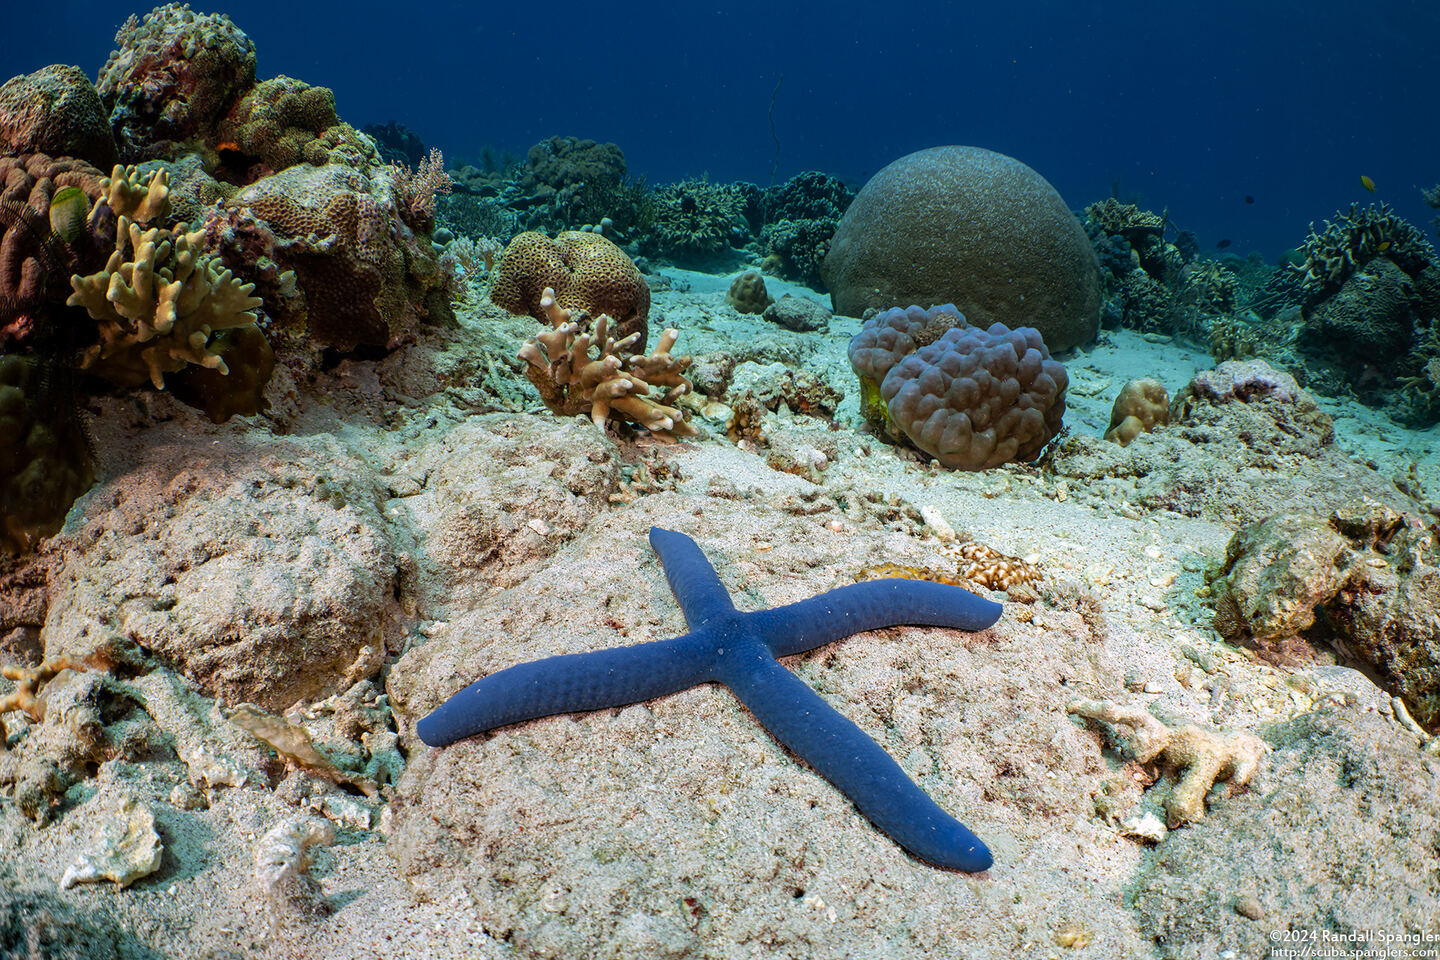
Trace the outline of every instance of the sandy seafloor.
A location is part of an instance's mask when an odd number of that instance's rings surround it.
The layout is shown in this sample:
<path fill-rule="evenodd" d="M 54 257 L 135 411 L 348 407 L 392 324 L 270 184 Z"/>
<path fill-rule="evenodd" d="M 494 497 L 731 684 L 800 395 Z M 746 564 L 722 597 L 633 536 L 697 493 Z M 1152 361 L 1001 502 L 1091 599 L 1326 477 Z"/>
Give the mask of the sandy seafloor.
<path fill-rule="evenodd" d="M 574 958 L 1260 957 L 1302 931 L 1440 932 L 1440 759 L 1394 717 L 1388 696 L 1326 651 L 1311 663 L 1281 669 L 1221 642 L 1211 629 L 1205 578 L 1239 524 L 1306 501 L 1312 487 L 1339 499 L 1366 492 L 1418 513 L 1440 483 L 1433 432 L 1411 432 L 1358 405 L 1319 398 L 1338 434 L 1329 459 L 1246 462 L 1235 451 L 1142 436 L 1123 457 L 1184 457 L 1192 516 L 1154 506 L 1141 470 L 1070 474 L 1019 466 L 970 475 L 934 469 L 861 430 L 845 347 L 860 321 L 836 317 L 828 332 L 794 334 L 725 306 L 726 278 L 670 270 L 673 289 L 657 291 L 651 325 L 680 328 L 679 352 L 740 359 L 733 382 L 765 382 L 785 367 L 811 372 L 847 394 L 833 423 L 783 412 L 766 418 L 767 448 L 733 443 L 713 420 L 704 438 L 671 445 L 603 437 L 586 419 L 561 422 L 537 404 L 508 412 L 492 385 L 519 382 L 502 359 L 534 324 L 486 308 L 382 361 L 346 361 L 312 385 L 274 384 L 271 415 L 216 426 L 164 395 L 101 399 L 91 406 L 102 477 L 48 548 L 47 653 L 82 648 L 97 631 L 123 633 L 157 655 L 139 674 L 120 672 L 145 748 L 108 747 L 43 827 L 0 798 L 0 955 L 26 928 L 57 957 Z M 526 659 L 679 635 L 685 626 L 644 535 L 652 524 L 683 531 L 700 543 L 742 610 L 781 605 L 849 582 L 869 564 L 942 565 L 949 532 L 1040 563 L 1044 577 L 983 634 L 904 627 L 861 634 L 785 663 L 883 745 L 928 792 L 991 845 L 996 866 L 976 877 L 937 869 L 905 855 L 816 774 L 776 745 L 723 687 L 701 687 L 628 708 L 533 721 L 436 751 L 413 738 L 413 721 L 476 677 Z M 1157 843 L 1123 835 L 1116 821 L 1158 807 L 1171 779 L 1127 760 L 1064 709 L 1077 696 L 1143 704 L 1165 718 L 1257 734 L 1271 747 L 1252 783 Z M 157 662 L 187 662 L 236 696 L 299 673 L 316 693 L 291 709 L 323 747 L 385 755 L 386 727 L 397 730 L 405 768 L 371 800 L 286 766 Z M 1113 398 L 1128 378 L 1154 376 L 1174 392 L 1213 363 L 1205 353 L 1162 339 L 1109 330 L 1091 348 L 1069 355 L 1068 430 L 1099 456 Z M 165 849 L 159 870 L 129 886 L 59 883 L 126 795 L 151 808 Z M 306 882 L 267 896 L 256 882 L 256 842 L 273 825 L 316 808 L 339 819 L 335 842 L 314 847 Z M 44 575 L 9 578 L 5 603 L 34 605 Z M 247 775 L 239 787 L 206 780 L 206 756 Z M 8 763 L 20 763 L 29 724 L 12 712 Z M 770 280 L 771 293 L 826 297 Z M 250 632 L 264 633 L 264 654 L 245 653 Z"/>

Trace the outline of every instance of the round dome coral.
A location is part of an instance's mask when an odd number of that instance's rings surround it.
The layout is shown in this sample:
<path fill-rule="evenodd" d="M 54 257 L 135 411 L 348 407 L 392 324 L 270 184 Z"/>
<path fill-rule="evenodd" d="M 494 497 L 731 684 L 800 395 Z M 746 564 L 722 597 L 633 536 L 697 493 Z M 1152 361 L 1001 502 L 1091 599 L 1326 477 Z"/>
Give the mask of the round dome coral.
<path fill-rule="evenodd" d="M 1061 350 L 1092 341 L 1098 329 L 1101 296 L 1098 260 L 1081 226 L 1054 188 L 1038 172 L 1010 157 L 977 147 L 945 146 L 919 151 L 888 164 L 864 186 L 841 220 L 821 270 L 837 313 L 859 317 L 867 307 L 883 309 L 906 303 L 955 303 L 966 316 L 1009 325 L 1034 324 L 1051 349 Z"/>
<path fill-rule="evenodd" d="M 915 307 L 885 311 L 873 317 L 850 343 L 850 359 L 862 382 L 862 411 L 894 436 L 907 441 L 952 469 L 983 470 L 1014 460 L 1033 460 L 1060 429 L 1068 380 L 1063 366 L 1052 359 L 1038 331 L 1030 326 L 1011 329 L 997 322 L 984 331 L 967 325 L 963 317 L 949 304 L 925 310 Z"/>
<path fill-rule="evenodd" d="M 647 342 L 650 290 L 639 270 L 621 248 L 599 234 L 581 231 L 563 231 L 553 240 L 541 233 L 530 231 L 516 235 L 506 248 L 493 279 L 491 301 L 514 314 L 529 315 L 548 323 L 540 302 L 547 286 L 555 291 L 555 301 L 562 309 L 588 312 L 592 317 L 607 314 L 615 326 L 616 340 L 638 332 L 637 341 L 629 347 L 629 352 L 643 353 Z"/>

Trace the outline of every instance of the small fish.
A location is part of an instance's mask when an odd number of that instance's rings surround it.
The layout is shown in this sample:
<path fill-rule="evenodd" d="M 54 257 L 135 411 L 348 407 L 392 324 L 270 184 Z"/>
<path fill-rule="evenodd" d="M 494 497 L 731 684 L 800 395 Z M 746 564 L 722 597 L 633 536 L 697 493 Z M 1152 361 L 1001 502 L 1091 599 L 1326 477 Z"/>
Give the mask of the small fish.
<path fill-rule="evenodd" d="M 78 186 L 67 186 L 60 189 L 53 195 L 49 210 L 51 233 L 66 243 L 72 243 L 80 238 L 89 208 L 89 200 Z"/>
<path fill-rule="evenodd" d="M 1247 204 L 1252 204 L 1255 202 L 1255 198 L 1251 195 L 1244 195 L 1244 202 Z"/>
<path fill-rule="evenodd" d="M 1232 240 L 1228 238 L 1224 238 L 1216 243 L 1216 249 L 1226 249 L 1232 245 Z"/>
<path fill-rule="evenodd" d="M 1391 241 L 1387 240 L 1381 242 L 1378 246 L 1378 252 L 1383 253 L 1387 251 L 1391 246 Z"/>
<path fill-rule="evenodd" d="M 1361 175 L 1360 180 L 1362 186 L 1367 190 L 1372 193 L 1376 192 L 1376 187 L 1374 182 L 1368 175 Z"/>

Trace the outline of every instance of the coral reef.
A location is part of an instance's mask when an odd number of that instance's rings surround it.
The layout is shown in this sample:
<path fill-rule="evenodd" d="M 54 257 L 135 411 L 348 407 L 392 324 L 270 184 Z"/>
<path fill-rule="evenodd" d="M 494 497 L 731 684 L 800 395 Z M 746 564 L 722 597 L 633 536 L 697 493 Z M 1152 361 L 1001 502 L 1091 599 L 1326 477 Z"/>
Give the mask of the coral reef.
<path fill-rule="evenodd" d="M 1147 210 L 1142 210 L 1134 204 L 1124 203 L 1110 196 L 1103 201 L 1088 205 L 1083 212 L 1088 223 L 1093 229 L 1112 237 L 1123 237 L 1132 248 L 1145 247 L 1150 240 L 1162 238 L 1166 224 L 1166 218 Z"/>
<path fill-rule="evenodd" d="M 117 31 L 114 50 L 99 73 L 96 89 L 108 113 L 123 159 L 129 162 L 180 155 L 189 142 L 200 140 L 255 81 L 256 54 L 253 42 L 223 14 L 196 14 L 185 4 L 170 3 L 152 10 L 142 21 L 133 15 Z"/>
<path fill-rule="evenodd" d="M 1141 764 L 1159 762 L 1183 773 L 1164 800 L 1170 828 L 1204 819 L 1207 797 L 1220 780 L 1228 781 L 1230 794 L 1249 783 L 1269 749 L 1265 743 L 1252 735 L 1243 732 L 1221 733 L 1190 724 L 1172 727 L 1163 723 L 1143 706 L 1121 704 L 1113 701 L 1075 700 L 1066 705 L 1068 713 L 1105 724 L 1116 748 L 1125 751 Z"/>
<path fill-rule="evenodd" d="M 1260 352 L 1261 340 L 1254 327 L 1243 321 L 1232 318 L 1219 318 L 1211 324 L 1207 339 L 1210 355 L 1218 362 L 1249 359 L 1256 356 Z"/>
<path fill-rule="evenodd" d="M 641 250 L 648 256 L 664 259 L 682 266 L 705 267 L 721 264 L 733 248 L 741 247 L 751 238 L 754 218 L 758 218 L 761 200 L 759 187 L 746 183 L 717 184 L 705 179 L 692 179 L 658 187 L 651 193 L 648 216 L 640 240 Z"/>
<path fill-rule="evenodd" d="M 1372 466 L 1355 461 L 1335 443 L 1335 422 L 1292 377 L 1261 360 L 1228 361 L 1211 370 L 1198 372 L 1171 403 L 1169 427 L 1127 447 L 1074 433 L 1055 446 L 1048 466 L 1067 481 L 1069 496 L 1103 510 L 1161 510 L 1210 519 L 1236 527 L 1279 513 L 1334 509 L 1360 494 L 1402 509 L 1414 509 L 1414 502 Z"/>
<path fill-rule="evenodd" d="M 519 233 L 506 247 L 492 281 L 491 301 L 515 314 L 528 315 L 548 324 L 553 322 L 542 302 L 547 288 L 554 291 L 555 302 L 562 310 L 584 312 L 594 317 L 606 314 L 615 328 L 615 341 L 622 342 L 637 334 L 626 350 L 643 353 L 647 343 L 650 289 L 631 259 L 615 244 L 597 233 L 567 230 L 553 240 L 538 232 Z"/>
<path fill-rule="evenodd" d="M 751 270 L 740 274 L 732 281 L 726 295 L 726 302 L 738 312 L 744 314 L 762 314 L 774 301 L 767 291 L 763 278 L 759 272 Z"/>
<path fill-rule="evenodd" d="M 1300 514 L 1281 514 L 1244 526 L 1232 537 L 1212 588 L 1215 602 L 1214 627 L 1220 635 L 1233 642 L 1242 641 L 1278 649 L 1314 626 L 1318 610 L 1342 588 L 1348 577 L 1351 546 L 1341 534 L 1322 517 Z"/>
<path fill-rule="evenodd" d="M 69 276 L 76 272 L 90 272 L 102 265 L 113 248 L 115 221 L 107 209 L 96 209 L 106 192 L 104 174 L 82 161 L 31 154 L 25 156 L 0 158 L 0 286 L 0 346 L 10 339 L 26 344 L 38 339 L 46 352 L 58 355 L 80 346 L 76 332 L 56 319 L 71 291 Z"/>
<path fill-rule="evenodd" d="M 263 394 L 275 369 L 275 356 L 265 334 L 255 325 L 242 325 L 220 331 L 212 335 L 208 348 L 222 361 L 215 367 L 188 365 L 171 376 L 169 385 L 176 398 L 204 412 L 214 423 L 225 423 L 234 416 L 259 414 L 268 406 Z"/>
<path fill-rule="evenodd" d="M 563 417 L 586 412 L 602 431 L 613 414 L 634 422 L 666 441 L 695 434 L 697 429 L 684 418 L 683 412 L 671 405 L 693 387 L 683 374 L 692 360 L 669 354 L 679 331 L 665 329 L 653 353 L 622 356 L 632 344 L 610 338 L 607 314 L 594 319 L 592 332 L 582 332 L 579 323 L 571 320 L 572 312 L 559 305 L 553 288 L 543 290 L 539 306 L 553 328 L 523 345 L 518 355 L 529 364 L 526 371 L 548 406 Z M 648 396 L 653 387 L 664 388 L 656 398 Z M 630 333 L 624 340 L 638 339 L 639 333 Z"/>
<path fill-rule="evenodd" d="M 256 237 L 282 269 L 294 271 L 305 298 L 303 336 L 310 343 L 349 352 L 361 345 L 389 349 L 414 337 L 420 322 L 445 323 L 453 319 L 448 296 L 449 284 L 428 237 L 416 233 L 404 218 L 409 205 L 397 191 L 395 168 L 381 167 L 366 171 L 335 162 L 318 167 L 300 163 L 245 187 L 226 205 L 228 210 L 265 222 L 247 227 L 261 232 Z"/>
<path fill-rule="evenodd" d="M 954 303 L 964 315 L 1014 328 L 1033 324 L 1049 347 L 1057 352 L 1092 341 L 1098 329 L 1101 288 L 1097 257 L 1081 226 L 1051 185 L 1030 167 L 1007 156 L 979 148 L 951 146 L 926 149 L 896 160 L 876 174 L 861 190 L 841 220 L 822 270 L 836 313 L 858 317 L 868 306 L 884 309 L 907 303 Z"/>
<path fill-rule="evenodd" d="M 626 164 L 623 152 L 613 143 L 598 143 L 593 140 L 557 136 L 536 144 L 529 149 L 521 179 L 523 185 L 530 188 L 547 187 L 552 191 L 589 183 L 613 186 L 624 180 L 626 173 Z"/>
<path fill-rule="evenodd" d="M 217 258 L 199 253 L 203 231 L 188 232 L 184 223 L 171 232 L 158 227 L 143 231 L 123 215 L 118 219 L 116 249 L 103 269 L 91 275 L 71 277 L 74 291 L 67 304 L 83 307 L 99 325 L 100 340 L 82 359 L 82 367 L 123 386 L 137 386 L 148 379 L 156 389 L 164 389 L 164 374 L 177 372 L 190 363 L 228 373 L 225 359 L 211 348 L 211 332 L 256 323 L 261 299 L 250 295 L 254 285 L 241 283 Z"/>
<path fill-rule="evenodd" d="M 1378 203 L 1362 207 L 1353 203 L 1348 211 L 1339 211 L 1318 234 L 1312 225 L 1301 250 L 1301 261 L 1293 265 L 1292 270 L 1301 277 L 1301 289 L 1312 301 L 1325 297 L 1339 288 L 1349 276 L 1382 255 L 1413 278 L 1428 265 L 1436 263 L 1435 251 L 1419 230 L 1395 214 L 1386 203 Z"/>
<path fill-rule="evenodd" d="M 1223 567 L 1216 573 L 1214 627 L 1229 640 L 1254 644 L 1279 659 L 1306 655 L 1308 640 L 1330 641 L 1349 656 L 1364 662 L 1402 699 L 1420 724 L 1432 728 L 1440 724 L 1440 570 L 1434 533 L 1422 521 L 1367 499 L 1347 504 L 1325 518 L 1309 514 L 1282 514 L 1242 528 L 1230 541 Z"/>
<path fill-rule="evenodd" d="M 1109 426 L 1103 438 L 1125 447 L 1139 435 L 1169 422 L 1169 398 L 1164 385 L 1154 379 L 1145 378 L 1128 381 L 1122 388 L 1113 405 Z"/>
<path fill-rule="evenodd" d="M 217 126 L 213 139 L 223 167 L 236 183 L 243 185 L 303 162 L 319 167 L 330 161 L 333 152 L 345 148 L 336 159 L 357 166 L 378 164 L 380 157 L 372 142 L 338 119 L 333 91 L 282 75 L 259 82 L 244 95 Z"/>
<path fill-rule="evenodd" d="M 804 284 L 816 290 L 826 290 L 822 268 L 838 224 L 838 219 L 813 219 L 809 220 L 784 220 L 774 223 L 767 223 L 761 230 L 758 244 L 764 255 L 763 268 L 767 273 Z"/>
<path fill-rule="evenodd" d="M 105 110 L 94 87 L 83 70 L 76 66 L 50 65 L 30 74 L 13 77 L 0 86 L 0 150 L 15 155 L 38 153 L 54 156 L 81 157 L 100 167 L 110 167 L 118 161 L 118 153 Z"/>
<path fill-rule="evenodd" d="M 767 188 L 761 200 L 763 225 L 760 230 L 758 244 L 763 255 L 766 272 L 805 284 L 815 289 L 825 290 L 821 267 L 841 218 L 855 197 L 854 191 L 836 178 L 817 171 L 807 171 L 796 175 L 784 183 Z"/>
<path fill-rule="evenodd" d="M 1015 460 L 1034 460 L 1060 429 L 1068 380 L 1062 365 L 1052 360 L 1038 330 L 1023 327 L 1012 331 L 998 322 L 983 331 L 969 326 L 951 304 L 928 309 L 889 310 L 872 317 L 850 343 L 849 356 L 862 385 L 862 413 L 896 439 L 904 439 L 951 469 L 982 470 Z"/>
<path fill-rule="evenodd" d="M 1226 263 L 1198 258 L 1198 246 L 1193 235 L 1175 228 L 1165 212 L 1160 214 L 1110 198 L 1085 208 L 1084 224 L 1099 258 L 1105 289 L 1102 311 L 1103 325 L 1181 336 L 1196 343 L 1211 340 L 1217 327 L 1236 324 L 1235 314 L 1249 302 L 1250 290 L 1243 290 L 1232 265 L 1242 262 L 1230 257 Z M 1272 272 L 1261 263 L 1248 264 L 1256 287 Z M 1245 354 L 1220 350 L 1216 359 L 1230 359 Z M 1167 233 L 1174 236 L 1173 242 L 1167 241 Z"/>

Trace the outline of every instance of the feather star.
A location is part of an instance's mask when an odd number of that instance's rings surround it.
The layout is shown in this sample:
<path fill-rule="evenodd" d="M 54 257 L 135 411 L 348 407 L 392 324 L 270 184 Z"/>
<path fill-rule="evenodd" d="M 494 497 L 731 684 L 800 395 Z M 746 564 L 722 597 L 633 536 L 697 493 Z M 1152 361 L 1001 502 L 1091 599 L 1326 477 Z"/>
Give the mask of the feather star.
<path fill-rule="evenodd" d="M 683 534 L 651 527 L 649 538 L 692 632 L 676 638 L 599 651 L 552 657 L 503 669 L 466 687 L 418 722 L 416 732 L 425 744 L 436 748 L 500 726 L 550 715 L 617 707 L 666 695 L 706 682 L 719 682 L 730 689 L 774 738 L 836 786 L 877 827 L 914 856 L 940 866 L 972 873 L 989 869 L 993 858 L 984 844 L 919 788 L 885 750 L 777 661 L 863 631 L 898 625 L 921 625 L 981 631 L 999 618 L 1002 606 L 955 586 L 916 580 L 884 579 L 854 583 L 787 606 L 747 613 L 736 611 L 716 572 L 694 541 Z"/>

